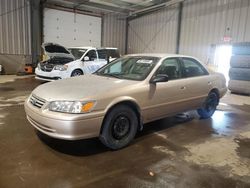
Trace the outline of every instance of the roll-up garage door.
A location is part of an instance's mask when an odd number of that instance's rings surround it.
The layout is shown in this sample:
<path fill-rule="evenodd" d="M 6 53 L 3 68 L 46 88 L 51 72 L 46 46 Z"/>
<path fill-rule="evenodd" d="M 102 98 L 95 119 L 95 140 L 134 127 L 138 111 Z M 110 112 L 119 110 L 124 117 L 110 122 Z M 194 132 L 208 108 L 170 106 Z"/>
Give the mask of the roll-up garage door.
<path fill-rule="evenodd" d="M 80 14 L 69 12 L 54 9 L 46 8 L 44 10 L 44 23 L 43 27 L 44 35 L 44 42 L 52 42 L 60 44 L 67 47 L 80 46 L 88 46 L 99 47 L 101 44 L 101 18 L 97 17 Z"/>

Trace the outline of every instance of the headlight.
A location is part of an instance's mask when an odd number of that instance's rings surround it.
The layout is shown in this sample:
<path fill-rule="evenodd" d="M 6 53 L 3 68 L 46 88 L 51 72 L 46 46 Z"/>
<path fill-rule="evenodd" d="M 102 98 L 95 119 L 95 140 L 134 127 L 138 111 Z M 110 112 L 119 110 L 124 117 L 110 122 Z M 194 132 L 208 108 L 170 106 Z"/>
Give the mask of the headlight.
<path fill-rule="evenodd" d="M 41 68 L 41 66 L 39 62 L 37 66 L 38 70 L 42 69 Z"/>
<path fill-rule="evenodd" d="M 91 111 L 94 107 L 95 105 L 95 101 L 84 102 L 76 101 L 54 101 L 49 104 L 49 110 L 52 111 L 58 112 L 71 113 L 76 113 L 74 114 L 81 113 L 87 113 Z"/>
<path fill-rule="evenodd" d="M 66 65 L 56 65 L 54 68 L 54 70 L 65 71 L 67 70 L 68 66 Z"/>

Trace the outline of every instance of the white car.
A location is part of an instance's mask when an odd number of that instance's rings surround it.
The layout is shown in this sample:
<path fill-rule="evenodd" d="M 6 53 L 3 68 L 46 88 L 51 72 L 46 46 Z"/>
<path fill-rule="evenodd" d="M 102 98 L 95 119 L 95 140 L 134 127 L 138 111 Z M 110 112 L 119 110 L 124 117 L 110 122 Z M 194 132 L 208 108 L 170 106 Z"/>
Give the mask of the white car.
<path fill-rule="evenodd" d="M 57 80 L 70 77 L 79 76 L 85 74 L 90 74 L 94 72 L 106 64 L 110 61 L 114 60 L 120 56 L 117 48 L 105 48 L 83 47 L 73 47 L 68 49 L 58 44 L 52 43 L 44 43 L 42 46 L 44 50 L 45 54 L 48 58 L 47 60 L 40 62 L 35 70 L 36 77 L 35 78 L 40 80 L 49 81 Z"/>

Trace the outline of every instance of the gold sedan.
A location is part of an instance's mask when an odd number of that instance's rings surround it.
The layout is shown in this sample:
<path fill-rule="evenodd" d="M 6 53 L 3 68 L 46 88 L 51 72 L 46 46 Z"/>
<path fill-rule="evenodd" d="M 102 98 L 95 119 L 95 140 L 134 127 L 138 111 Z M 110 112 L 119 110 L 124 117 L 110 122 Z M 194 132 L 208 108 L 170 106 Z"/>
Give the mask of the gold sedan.
<path fill-rule="evenodd" d="M 74 140 L 86 138 L 99 137 L 103 144 L 112 149 L 119 149 L 126 146 L 132 141 L 138 130 L 142 130 L 143 124 L 182 112 L 197 109 L 199 115 L 203 118 L 208 118 L 212 116 L 219 102 L 219 100 L 227 91 L 225 78 L 222 74 L 211 72 L 195 58 L 186 56 L 163 54 L 136 54 L 122 57 L 106 65 L 93 74 L 85 75 L 79 77 L 66 79 L 44 84 L 35 89 L 25 103 L 25 109 L 29 122 L 39 131 L 49 136 L 56 138 L 70 140 Z"/>

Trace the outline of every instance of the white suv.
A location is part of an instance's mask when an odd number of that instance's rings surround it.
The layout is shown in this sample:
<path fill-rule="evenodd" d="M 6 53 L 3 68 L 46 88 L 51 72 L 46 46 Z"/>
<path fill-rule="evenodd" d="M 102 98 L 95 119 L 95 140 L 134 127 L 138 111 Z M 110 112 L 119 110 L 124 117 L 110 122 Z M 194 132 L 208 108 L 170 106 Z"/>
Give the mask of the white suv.
<path fill-rule="evenodd" d="M 36 79 L 47 81 L 57 80 L 70 77 L 79 76 L 85 74 L 89 74 L 94 72 L 109 62 L 121 56 L 117 48 L 105 48 L 83 47 L 73 47 L 68 49 L 58 44 L 52 43 L 46 43 L 42 45 L 44 50 L 45 54 L 48 57 L 46 61 L 39 62 L 37 68 L 35 69 Z"/>

